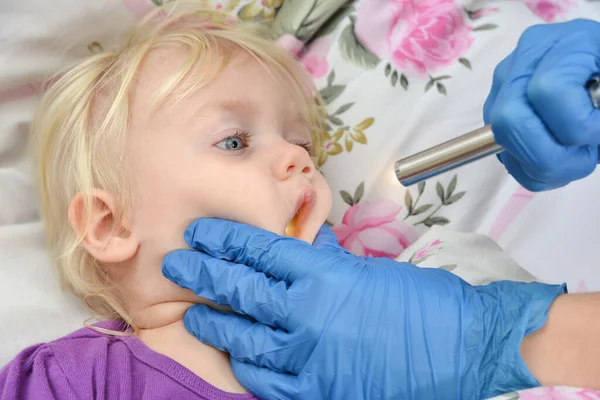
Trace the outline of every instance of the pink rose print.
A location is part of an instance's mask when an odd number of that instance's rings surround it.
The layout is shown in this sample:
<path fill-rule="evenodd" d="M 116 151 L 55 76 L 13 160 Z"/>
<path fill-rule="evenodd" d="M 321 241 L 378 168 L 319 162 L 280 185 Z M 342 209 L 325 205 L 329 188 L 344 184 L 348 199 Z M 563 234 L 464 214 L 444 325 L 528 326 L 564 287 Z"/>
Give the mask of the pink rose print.
<path fill-rule="evenodd" d="M 314 79 L 320 78 L 326 75 L 329 68 L 327 60 L 327 56 L 331 47 L 330 40 L 324 36 L 317 39 L 312 43 L 310 45 L 306 53 L 301 56 L 301 59 L 304 66 Z"/>
<path fill-rule="evenodd" d="M 481 9 L 474 12 L 470 15 L 472 19 L 478 19 L 486 15 L 494 13 L 498 11 L 500 9 L 496 8 L 488 8 L 486 9 Z"/>
<path fill-rule="evenodd" d="M 409 262 L 414 264 L 418 264 L 419 262 L 423 261 L 431 255 L 442 243 L 440 240 L 435 240 L 423 248 L 419 250 L 410 258 Z"/>
<path fill-rule="evenodd" d="M 565 387 L 560 387 L 545 387 L 535 388 L 519 392 L 519 399 L 522 400 L 576 400 L 574 399 L 583 400 L 600 400 L 600 392 L 589 389 L 585 389 Z"/>
<path fill-rule="evenodd" d="M 304 43 L 291 34 L 285 34 L 278 38 L 277 43 L 282 47 L 292 54 L 292 55 L 297 56 L 303 48 Z"/>
<path fill-rule="evenodd" d="M 466 25 L 463 11 L 455 5 L 453 0 L 366 0 L 357 7 L 356 35 L 369 50 L 381 58 L 389 58 L 391 64 L 408 75 L 423 77 L 454 62 L 469 49 L 473 41 L 471 34 L 472 28 Z"/>
<path fill-rule="evenodd" d="M 574 5 L 573 0 L 524 0 L 525 5 L 535 14 L 546 22 L 548 23 L 553 22 L 557 18 L 564 15 L 570 7 Z"/>
<path fill-rule="evenodd" d="M 401 220 L 395 220 L 403 208 L 387 198 L 375 201 L 365 201 L 354 205 L 347 209 L 340 225 L 334 226 L 333 230 L 342 246 L 354 254 L 363 256 L 396 258 L 411 244 L 419 237 L 413 226 Z"/>

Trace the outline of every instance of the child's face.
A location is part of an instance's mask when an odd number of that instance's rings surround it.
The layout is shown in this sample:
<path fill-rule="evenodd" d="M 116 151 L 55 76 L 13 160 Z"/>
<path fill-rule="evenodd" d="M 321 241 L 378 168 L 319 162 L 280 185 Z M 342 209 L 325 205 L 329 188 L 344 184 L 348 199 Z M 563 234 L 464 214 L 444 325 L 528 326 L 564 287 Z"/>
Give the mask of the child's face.
<path fill-rule="evenodd" d="M 248 55 L 240 53 L 234 57 L 218 78 L 172 107 L 167 106 L 154 113 L 149 112 L 153 89 L 170 77 L 186 56 L 184 51 L 158 51 L 150 56 L 140 74 L 137 88 L 132 98 L 131 155 L 133 162 L 133 196 L 132 233 L 140 239 L 140 251 L 162 258 L 168 251 L 184 247 L 183 233 L 188 224 L 200 217 L 216 217 L 250 224 L 283 235 L 288 224 L 301 206 L 297 238 L 311 243 L 330 211 L 331 203 L 330 189 L 321 174 L 317 171 L 306 150 L 298 144 L 311 143 L 310 133 L 297 112 L 288 87 L 279 85 L 260 64 Z"/>

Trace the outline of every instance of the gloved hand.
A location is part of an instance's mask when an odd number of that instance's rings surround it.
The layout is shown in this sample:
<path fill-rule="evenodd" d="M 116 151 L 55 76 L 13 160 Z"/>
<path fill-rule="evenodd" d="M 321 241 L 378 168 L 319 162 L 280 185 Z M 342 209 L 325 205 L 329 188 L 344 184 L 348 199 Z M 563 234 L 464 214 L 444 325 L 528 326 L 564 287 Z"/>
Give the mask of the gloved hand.
<path fill-rule="evenodd" d="M 439 269 L 425 269 L 387 259 L 356 257 L 339 247 L 333 234 L 326 226 L 321 230 L 313 246 L 293 238 L 283 237 L 249 226 L 221 220 L 200 219 L 187 228 L 185 239 L 194 250 L 177 250 L 165 257 L 162 273 L 172 281 L 220 305 L 227 305 L 252 319 L 198 305 L 191 307 L 185 315 L 186 328 L 203 342 L 230 353 L 232 368 L 240 383 L 261 399 L 477 399 L 538 384 L 526 369 L 519 353 L 519 345 L 523 337 L 543 325 L 549 305 L 564 290 L 560 286 L 499 282 L 483 287 L 473 287 L 453 274 Z"/>
<path fill-rule="evenodd" d="M 516 49 L 497 66 L 494 75 L 492 88 L 484 107 L 484 119 L 486 124 L 491 124 L 497 142 L 507 150 L 498 156 L 512 176 L 524 187 L 533 191 L 547 190 L 563 186 L 572 181 L 585 177 L 595 169 L 598 161 L 598 145 L 600 141 L 600 111 L 594 108 L 585 84 L 593 74 L 600 72 L 600 23 L 588 20 L 575 20 L 567 23 L 533 26 L 526 30 L 520 39 Z"/>

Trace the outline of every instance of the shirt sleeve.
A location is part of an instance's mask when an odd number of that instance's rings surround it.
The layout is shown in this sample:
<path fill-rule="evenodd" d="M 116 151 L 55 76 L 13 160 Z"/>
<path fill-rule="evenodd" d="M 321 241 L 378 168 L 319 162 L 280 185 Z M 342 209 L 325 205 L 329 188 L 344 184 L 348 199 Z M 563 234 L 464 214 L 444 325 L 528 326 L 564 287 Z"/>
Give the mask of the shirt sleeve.
<path fill-rule="evenodd" d="M 40 344 L 26 349 L 19 353 L 13 361 L 0 370 L 0 399 L 6 399 L 67 399 L 76 398 L 51 349 L 47 344 Z"/>

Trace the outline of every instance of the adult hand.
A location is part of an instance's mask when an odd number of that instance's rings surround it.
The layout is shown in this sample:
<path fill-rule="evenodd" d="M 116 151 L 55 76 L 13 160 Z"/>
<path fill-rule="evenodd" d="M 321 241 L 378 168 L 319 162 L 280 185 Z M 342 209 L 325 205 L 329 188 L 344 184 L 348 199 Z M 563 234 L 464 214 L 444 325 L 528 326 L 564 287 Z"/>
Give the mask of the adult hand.
<path fill-rule="evenodd" d="M 595 109 L 585 85 L 592 75 L 600 72 L 600 23 L 589 20 L 576 20 L 565 23 L 534 26 L 525 31 L 519 41 L 516 49 L 497 66 L 494 75 L 492 88 L 484 107 L 484 122 L 491 125 L 497 142 L 507 150 L 498 156 L 509 172 L 524 187 L 533 191 L 547 190 L 560 187 L 591 174 L 598 162 L 598 146 L 600 142 L 600 110 Z"/>
<path fill-rule="evenodd" d="M 356 257 L 339 247 L 333 234 L 326 226 L 321 230 L 314 245 L 249 226 L 221 220 L 200 219 L 186 230 L 185 238 L 192 250 L 179 250 L 168 255 L 163 262 L 163 274 L 174 282 L 220 305 L 229 305 L 233 310 L 250 318 L 197 305 L 190 308 L 185 315 L 185 326 L 201 341 L 231 354 L 231 365 L 240 383 L 257 396 L 268 399 L 464 399 L 485 398 L 506 391 L 533 386 L 538 383 L 529 373 L 519 354 L 519 346 L 523 336 L 543 325 L 550 302 L 562 291 L 562 287 L 501 281 L 484 287 L 474 287 L 452 274 L 440 269 L 425 269 L 387 259 Z"/>

